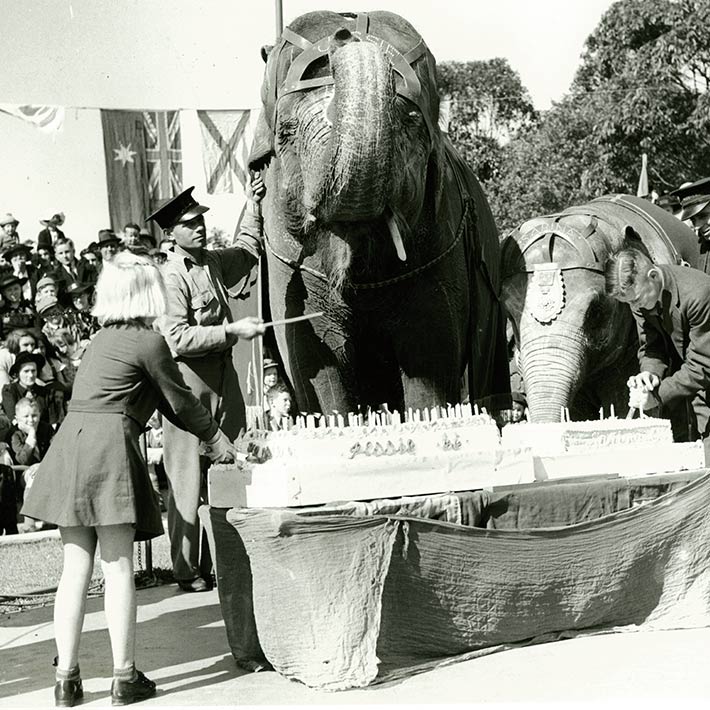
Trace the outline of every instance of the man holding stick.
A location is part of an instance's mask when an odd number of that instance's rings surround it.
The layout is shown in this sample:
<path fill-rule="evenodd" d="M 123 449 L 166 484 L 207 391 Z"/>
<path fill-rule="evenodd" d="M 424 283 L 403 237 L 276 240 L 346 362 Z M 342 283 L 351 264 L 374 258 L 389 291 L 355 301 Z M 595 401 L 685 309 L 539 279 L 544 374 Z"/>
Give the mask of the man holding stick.
<path fill-rule="evenodd" d="M 258 173 L 250 182 L 247 192 L 248 204 L 234 247 L 207 251 L 204 214 L 209 208 L 199 204 L 191 195 L 193 188 L 189 188 L 165 204 L 150 216 L 176 243 L 162 268 L 167 290 L 167 314 L 156 321 L 156 326 L 168 343 L 186 383 L 214 417 L 229 439 L 233 440 L 246 423 L 244 403 L 232 359 L 232 348 L 238 338 L 251 339 L 265 332 L 261 318 L 247 317 L 233 322 L 228 302 L 227 290 L 245 277 L 257 262 L 262 248 L 263 233 L 258 204 L 266 191 Z M 210 578 L 211 562 L 207 545 L 201 542 L 198 508 L 204 497 L 204 482 L 208 461 L 201 454 L 198 439 L 164 421 L 164 462 L 169 485 L 168 508 L 168 527 L 174 576 L 181 590 L 191 592 L 207 591 L 211 586 Z"/>

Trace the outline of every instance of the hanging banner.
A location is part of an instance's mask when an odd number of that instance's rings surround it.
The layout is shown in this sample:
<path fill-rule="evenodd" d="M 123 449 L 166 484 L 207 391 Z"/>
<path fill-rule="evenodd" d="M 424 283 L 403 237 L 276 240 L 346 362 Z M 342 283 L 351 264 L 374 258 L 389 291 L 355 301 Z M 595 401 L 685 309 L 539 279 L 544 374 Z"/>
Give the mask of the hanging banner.
<path fill-rule="evenodd" d="M 152 112 L 101 110 L 111 225 L 114 230 L 121 230 L 126 223 L 133 222 L 143 225 L 148 214 L 155 210 L 162 201 L 179 193 L 182 188 L 182 158 L 178 111 Z M 147 227 L 157 236 L 158 228 L 151 223 Z"/>
<path fill-rule="evenodd" d="M 142 112 L 111 110 L 101 110 L 110 218 L 112 230 L 119 231 L 128 222 L 143 223 L 150 210 L 144 121 Z"/>
<path fill-rule="evenodd" d="M 226 193 L 242 194 L 245 188 L 248 172 L 248 158 L 260 109 L 247 109 L 245 110 L 223 110 L 209 111 L 201 110 L 197 111 L 202 137 L 202 154 L 208 194 Z"/>
<path fill-rule="evenodd" d="M 0 111 L 21 119 L 32 124 L 42 131 L 48 133 L 54 133 L 60 130 L 64 121 L 65 111 L 64 107 L 56 106 L 22 105 L 4 104 L 0 104 Z"/>

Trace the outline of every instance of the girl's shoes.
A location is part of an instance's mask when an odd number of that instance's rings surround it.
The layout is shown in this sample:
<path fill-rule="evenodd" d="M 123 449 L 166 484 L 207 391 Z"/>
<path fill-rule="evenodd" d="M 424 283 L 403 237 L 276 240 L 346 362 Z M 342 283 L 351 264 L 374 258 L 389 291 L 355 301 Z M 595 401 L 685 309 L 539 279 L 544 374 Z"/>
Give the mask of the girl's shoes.
<path fill-rule="evenodd" d="M 72 707 L 83 699 L 83 688 L 81 678 L 74 680 L 60 680 L 56 681 L 54 689 L 55 707 Z"/>
<path fill-rule="evenodd" d="M 156 683 L 147 678 L 142 672 L 136 670 L 133 680 L 124 680 L 117 678 L 113 678 L 111 689 L 111 699 L 112 705 L 126 705 L 146 699 L 156 694 Z"/>

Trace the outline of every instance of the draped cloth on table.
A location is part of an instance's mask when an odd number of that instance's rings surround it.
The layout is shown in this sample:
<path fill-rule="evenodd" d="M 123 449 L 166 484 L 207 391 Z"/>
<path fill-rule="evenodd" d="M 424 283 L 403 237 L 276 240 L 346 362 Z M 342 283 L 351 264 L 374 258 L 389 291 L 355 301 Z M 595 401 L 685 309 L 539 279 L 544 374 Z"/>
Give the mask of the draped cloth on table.
<path fill-rule="evenodd" d="M 350 517 L 339 515 L 304 515 L 289 511 L 232 510 L 226 515 L 244 541 L 253 577 L 254 616 L 262 649 L 278 672 L 313 687 L 333 690 L 364 686 L 439 665 L 520 644 L 610 630 L 625 631 L 698 627 L 710 624 L 710 474 L 644 505 L 573 526 L 527 530 L 486 530 L 403 516 Z"/>

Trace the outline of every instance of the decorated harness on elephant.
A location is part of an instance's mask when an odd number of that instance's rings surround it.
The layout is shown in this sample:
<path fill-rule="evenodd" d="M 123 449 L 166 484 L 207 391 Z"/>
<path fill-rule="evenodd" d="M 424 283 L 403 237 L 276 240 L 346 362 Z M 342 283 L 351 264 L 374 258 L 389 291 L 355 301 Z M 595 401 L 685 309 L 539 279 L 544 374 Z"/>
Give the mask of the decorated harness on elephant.
<path fill-rule="evenodd" d="M 579 230 L 567 225 L 560 224 L 560 220 L 567 215 L 557 214 L 546 218 L 523 232 L 518 228 L 507 237 L 503 246 L 503 272 L 507 277 L 519 273 L 533 274 L 528 292 L 527 306 L 532 316 L 540 323 L 551 323 L 561 312 L 565 305 L 566 296 L 563 272 L 581 269 L 603 274 L 604 266 L 595 253 L 588 239 L 597 229 L 598 219 L 590 214 L 586 228 Z M 553 260 L 552 255 L 554 241 L 558 237 L 572 246 L 578 258 L 565 260 L 563 264 Z M 542 262 L 531 264 L 526 262 L 525 255 L 535 245 L 539 243 L 542 251 Z"/>
<path fill-rule="evenodd" d="M 267 94 L 265 98 L 265 111 L 268 125 L 274 130 L 279 101 L 285 96 L 295 92 L 304 91 L 334 84 L 333 74 L 305 80 L 304 75 L 312 64 L 328 54 L 334 35 L 328 35 L 313 43 L 287 27 L 282 30 L 282 40 L 277 50 L 279 54 L 290 45 L 302 51 L 293 61 L 283 82 L 278 87 L 276 77 L 278 61 L 271 61 L 267 67 Z M 422 39 L 404 54 L 384 39 L 369 33 L 369 16 L 365 13 L 359 13 L 353 18 L 343 16 L 344 21 L 355 21 L 355 27 L 351 34 L 360 41 L 371 42 L 379 46 L 389 61 L 395 73 L 395 92 L 415 104 L 419 108 L 427 127 L 430 139 L 433 143 L 435 134 L 428 108 L 424 103 L 421 83 L 412 65 L 427 53 L 427 47 Z"/>
<path fill-rule="evenodd" d="M 310 67 L 328 54 L 332 42 L 338 31 L 313 42 L 286 27 L 282 32 L 281 41 L 267 65 L 266 91 L 264 97 L 264 111 L 267 124 L 273 132 L 276 125 L 279 103 L 282 98 L 296 92 L 311 90 L 335 84 L 332 74 L 311 78 L 303 78 Z M 439 129 L 432 117 L 431 106 L 427 104 L 427 97 L 414 65 L 429 54 L 427 47 L 422 38 L 403 54 L 387 40 L 370 33 L 370 19 L 367 13 L 360 13 L 352 17 L 343 14 L 343 20 L 355 24 L 351 33 L 357 40 L 376 44 L 390 63 L 394 72 L 396 93 L 416 106 L 424 120 L 431 145 L 440 139 Z M 393 285 L 418 276 L 437 265 L 453 252 L 463 242 L 471 243 L 470 225 L 477 223 L 477 209 L 466 180 L 462 173 L 462 164 L 452 156 L 453 147 L 444 144 L 441 153 L 445 161 L 441 171 L 452 183 L 451 187 L 457 190 L 461 209 L 455 212 L 456 222 L 450 225 L 451 240 L 437 254 L 427 261 L 403 272 L 375 282 L 350 282 L 349 286 L 354 290 L 374 289 Z M 265 242 L 270 254 L 286 265 L 326 282 L 329 276 L 303 262 L 303 252 L 296 258 L 278 252 L 267 236 Z M 479 244 L 474 247 L 473 263 L 481 272 L 494 298 L 499 299 L 498 273 L 491 275 L 484 251 Z M 279 54 L 289 47 L 300 50 L 291 63 L 283 81 L 279 84 L 276 77 Z M 447 214 L 440 220 L 451 222 L 452 214 Z M 497 248 L 497 235 L 487 235 L 495 242 Z"/>

